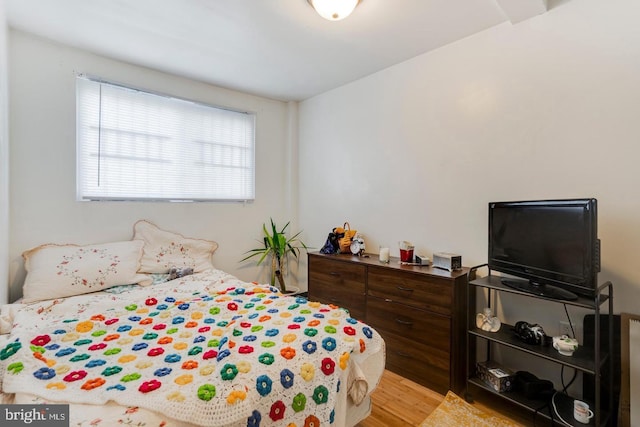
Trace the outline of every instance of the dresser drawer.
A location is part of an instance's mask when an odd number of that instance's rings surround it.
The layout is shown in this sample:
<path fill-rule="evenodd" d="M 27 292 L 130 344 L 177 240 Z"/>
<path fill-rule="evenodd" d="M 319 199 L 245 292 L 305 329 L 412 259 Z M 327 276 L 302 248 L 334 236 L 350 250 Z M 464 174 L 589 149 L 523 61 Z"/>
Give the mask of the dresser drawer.
<path fill-rule="evenodd" d="M 361 265 L 318 257 L 309 257 L 308 296 L 309 300 L 340 306 L 348 309 L 352 317 L 362 320 L 365 319 L 365 304 L 366 293 L 365 288 L 366 268 Z"/>
<path fill-rule="evenodd" d="M 407 272 L 400 272 L 382 268 L 370 267 L 368 271 L 368 295 L 384 299 L 388 299 L 411 306 L 447 316 L 451 315 L 454 289 L 450 280 Z"/>
<path fill-rule="evenodd" d="M 433 350 L 437 350 L 447 355 L 447 361 L 449 357 L 451 332 L 450 318 L 421 310 L 391 301 L 373 297 L 369 297 L 367 301 L 367 322 L 377 330 L 384 330 L 406 338 L 412 342 L 420 344 Z"/>
<path fill-rule="evenodd" d="M 402 376 L 445 395 L 450 388 L 450 354 L 446 352 L 408 340 L 384 330 L 378 330 L 385 341 L 386 349 L 386 368 Z"/>

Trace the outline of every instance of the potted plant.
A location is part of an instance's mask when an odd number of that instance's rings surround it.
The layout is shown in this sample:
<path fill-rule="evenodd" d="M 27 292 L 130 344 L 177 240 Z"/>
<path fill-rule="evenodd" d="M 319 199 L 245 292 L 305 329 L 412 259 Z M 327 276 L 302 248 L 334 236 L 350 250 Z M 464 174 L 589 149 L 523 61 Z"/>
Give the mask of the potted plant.
<path fill-rule="evenodd" d="M 263 246 L 258 248 L 252 249 L 246 252 L 247 256 L 240 261 L 244 261 L 259 256 L 257 266 L 263 263 L 270 255 L 271 263 L 271 276 L 270 283 L 273 287 L 277 279 L 282 294 L 287 292 L 284 275 L 286 264 L 289 254 L 292 254 L 297 260 L 301 249 L 308 250 L 306 244 L 299 239 L 300 232 L 288 238 L 286 234 L 290 222 L 288 222 L 279 231 L 273 219 L 270 219 L 271 227 L 267 228 L 266 224 L 263 224 Z"/>

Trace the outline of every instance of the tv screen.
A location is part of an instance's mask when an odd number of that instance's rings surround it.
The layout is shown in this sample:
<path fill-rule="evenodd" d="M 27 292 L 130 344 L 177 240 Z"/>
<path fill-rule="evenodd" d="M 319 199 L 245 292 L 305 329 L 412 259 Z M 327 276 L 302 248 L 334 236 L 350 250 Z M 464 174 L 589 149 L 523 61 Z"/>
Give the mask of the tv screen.
<path fill-rule="evenodd" d="M 599 269 L 599 242 L 597 238 L 597 201 L 593 199 L 573 199 L 567 200 L 522 201 L 514 202 L 489 202 L 489 249 L 488 260 L 489 268 L 521 278 L 526 281 L 503 281 L 508 285 L 527 291 L 554 298 L 567 299 L 575 299 L 577 294 L 590 297 L 594 296 L 597 285 L 597 273 Z"/>

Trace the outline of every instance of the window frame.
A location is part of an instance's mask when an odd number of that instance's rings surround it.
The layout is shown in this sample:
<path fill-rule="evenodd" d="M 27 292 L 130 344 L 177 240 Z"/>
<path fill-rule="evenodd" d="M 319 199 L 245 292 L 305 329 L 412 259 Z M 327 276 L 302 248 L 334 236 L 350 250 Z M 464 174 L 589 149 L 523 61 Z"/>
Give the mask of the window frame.
<path fill-rule="evenodd" d="M 76 201 L 127 201 L 160 202 L 250 202 L 255 201 L 256 181 L 256 113 L 229 108 L 124 84 L 85 74 L 76 74 Z M 91 84 L 106 85 L 118 90 L 133 92 L 132 98 L 137 95 L 158 97 L 158 103 L 167 101 L 183 114 L 189 109 L 205 109 L 224 115 L 234 114 L 243 115 L 242 120 L 247 121 L 243 125 L 248 136 L 244 137 L 240 145 L 233 145 L 211 140 L 205 141 L 189 140 L 190 144 L 205 144 L 212 150 L 227 145 L 239 151 L 245 150 L 247 154 L 242 156 L 241 167 L 228 163 L 208 164 L 212 168 L 243 168 L 245 172 L 240 174 L 243 178 L 237 180 L 235 195 L 224 197 L 211 193 L 204 197 L 195 197 L 184 191 L 184 187 L 174 185 L 176 191 L 183 191 L 169 196 L 145 195 L 129 191 L 129 195 L 115 195 L 89 191 L 85 180 L 92 179 L 96 182 L 103 178 L 99 166 L 95 167 L 94 176 L 88 179 L 89 168 L 81 162 L 92 163 L 87 157 L 97 157 L 98 166 L 105 158 L 110 157 L 112 162 L 115 155 L 108 156 L 100 151 L 100 139 L 104 132 L 129 132 L 119 128 L 115 130 L 103 127 L 101 105 L 103 101 L 100 93 L 98 125 L 94 126 L 94 132 L 98 132 L 98 150 L 95 149 L 96 139 L 90 140 L 86 136 L 88 126 L 82 115 L 87 114 L 83 107 L 83 103 L 80 86 L 86 82 Z M 190 156 L 191 164 L 176 167 L 183 171 L 176 176 L 185 177 L 189 175 L 188 171 L 197 170 L 202 174 L 206 167 L 205 158 Z M 179 139 L 166 146 L 174 150 L 185 149 L 181 144 L 185 142 Z M 148 159 L 138 158 L 136 160 L 152 164 L 154 160 L 150 155 Z M 154 138 L 150 131 L 140 134 L 147 138 Z M 200 163 L 201 168 L 190 169 L 189 166 Z M 164 135 L 154 137 L 172 139 Z M 155 181 L 158 189 L 163 185 Z M 137 171 L 136 176 L 144 174 Z M 214 178 L 220 176 L 213 172 Z M 93 153 L 90 146 L 94 144 Z M 197 115 L 192 110 L 191 115 Z M 100 184 L 90 184 L 95 186 Z"/>

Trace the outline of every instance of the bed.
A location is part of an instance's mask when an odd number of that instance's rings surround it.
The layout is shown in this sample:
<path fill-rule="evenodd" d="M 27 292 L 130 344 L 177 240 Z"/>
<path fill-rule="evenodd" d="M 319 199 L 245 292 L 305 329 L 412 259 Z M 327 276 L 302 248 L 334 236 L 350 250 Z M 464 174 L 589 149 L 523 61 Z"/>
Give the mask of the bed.
<path fill-rule="evenodd" d="M 282 294 L 271 286 L 245 282 L 212 266 L 210 259 L 218 244 L 167 232 L 144 220 L 134 225 L 134 238 L 130 241 L 87 246 L 65 245 L 44 245 L 24 253 L 27 274 L 22 301 L 0 307 L 0 403 L 31 404 L 69 403 L 70 426 L 111 426 L 120 424 L 142 426 L 353 426 L 370 414 L 370 395 L 384 371 L 384 342 L 376 331 L 341 308 Z"/>

